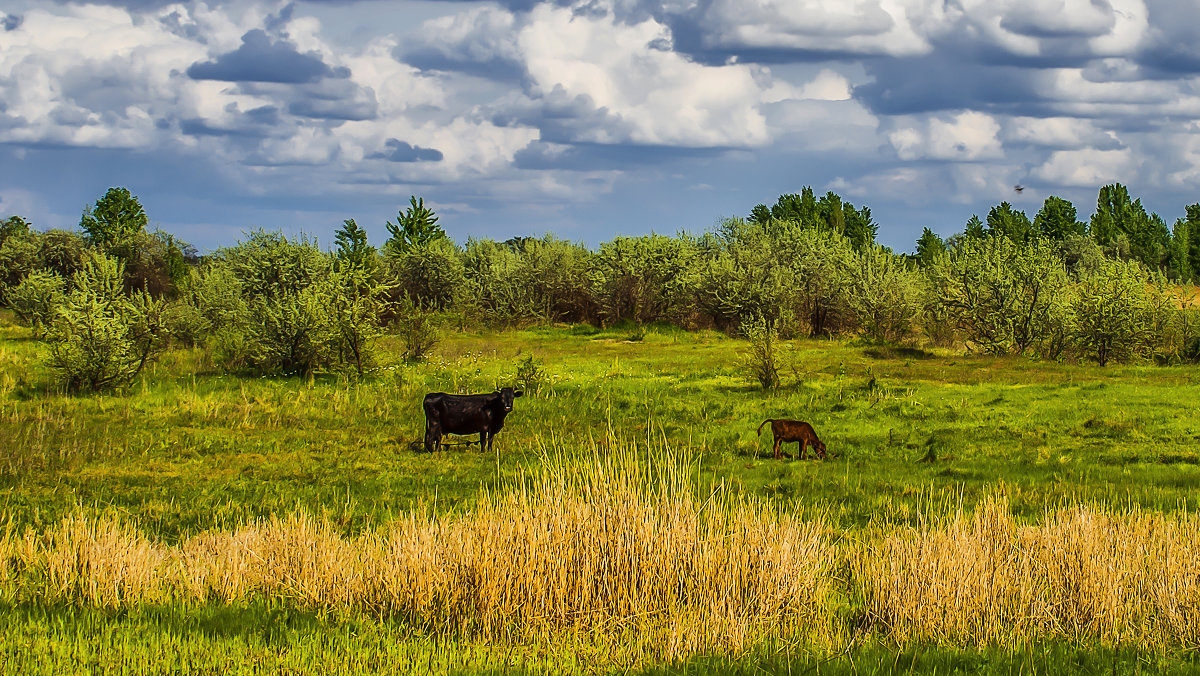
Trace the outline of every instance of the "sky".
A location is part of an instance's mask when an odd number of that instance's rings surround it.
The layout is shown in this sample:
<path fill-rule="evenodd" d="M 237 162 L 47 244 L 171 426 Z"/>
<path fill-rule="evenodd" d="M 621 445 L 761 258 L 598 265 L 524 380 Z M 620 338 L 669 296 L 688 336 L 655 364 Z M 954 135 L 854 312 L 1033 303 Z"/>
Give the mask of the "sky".
<path fill-rule="evenodd" d="M 327 249 L 343 220 L 353 218 L 380 245 L 412 194 L 425 199 L 453 240 L 551 235 L 594 247 L 619 235 L 705 233 L 723 220 L 808 186 L 872 209 L 881 243 L 910 252 L 924 226 L 945 237 L 1004 200 L 1033 216 L 1050 194 L 1072 200 L 1085 220 L 1093 211 L 1100 186 L 1119 181 L 1170 224 L 1200 198 L 1200 18 L 1195 0 L 502 0 L 219 2 L 0 0 L 0 219 L 19 214 L 39 228 L 77 229 L 81 212 L 114 186 L 127 187 L 145 207 L 151 225 L 206 251 L 234 244 L 256 228 L 311 237 Z"/>

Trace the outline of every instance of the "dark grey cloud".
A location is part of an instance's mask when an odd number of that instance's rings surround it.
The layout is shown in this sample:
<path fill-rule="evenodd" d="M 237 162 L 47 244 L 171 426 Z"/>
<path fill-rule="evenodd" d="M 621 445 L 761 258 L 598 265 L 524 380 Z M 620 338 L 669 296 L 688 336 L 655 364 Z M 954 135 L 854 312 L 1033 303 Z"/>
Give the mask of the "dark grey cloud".
<path fill-rule="evenodd" d="M 229 104 L 224 110 L 230 114 L 230 121 L 219 125 L 207 120 L 196 118 L 180 120 L 179 125 L 182 133 L 193 136 L 211 136 L 253 138 L 265 138 L 272 135 L 273 130 L 280 125 L 282 118 L 279 108 L 275 106 L 263 106 L 243 112 L 238 109 L 235 104 Z"/>
<path fill-rule="evenodd" d="M 264 30 L 256 29 L 247 32 L 242 38 L 242 44 L 237 50 L 221 55 L 214 61 L 196 63 L 188 68 L 187 74 L 190 78 L 236 82 L 266 82 L 286 84 L 299 84 L 315 82 L 327 77 L 342 78 L 349 77 L 350 73 L 347 68 L 330 68 L 314 51 L 302 55 L 292 43 L 282 40 L 273 40 Z"/>
<path fill-rule="evenodd" d="M 876 114 L 899 115 L 949 110 L 971 109 L 1018 114 L 1044 115 L 1045 102 L 1037 92 L 1027 69 L 1011 66 L 987 66 L 975 63 L 956 61 L 944 54 L 934 54 L 928 56 L 871 60 L 864 63 L 867 74 L 873 78 L 872 82 L 854 88 L 853 95 Z"/>
<path fill-rule="evenodd" d="M 1138 62 L 1168 77 L 1200 73 L 1200 31 L 1197 27 L 1197 7 L 1194 0 L 1153 0 L 1147 6 L 1151 29 L 1147 40 L 1137 58 Z"/>
<path fill-rule="evenodd" d="M 6 32 L 15 30 L 19 28 L 23 22 L 23 17 L 19 15 L 4 14 L 0 24 Z"/>
<path fill-rule="evenodd" d="M 411 162 L 440 161 L 445 157 L 440 150 L 412 145 L 406 142 L 391 138 L 386 141 L 386 151 L 373 153 L 367 156 L 372 159 L 383 159 L 393 162 Z"/>

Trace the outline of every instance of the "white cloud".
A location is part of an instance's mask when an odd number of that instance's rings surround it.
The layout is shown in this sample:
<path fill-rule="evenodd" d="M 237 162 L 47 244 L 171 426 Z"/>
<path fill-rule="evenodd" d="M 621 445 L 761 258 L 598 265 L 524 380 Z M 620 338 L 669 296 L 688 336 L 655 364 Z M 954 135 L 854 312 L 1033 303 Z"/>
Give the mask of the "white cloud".
<path fill-rule="evenodd" d="M 902 127 L 890 133 L 888 139 L 902 160 L 932 159 L 954 161 L 974 161 L 1002 158 L 1004 153 L 999 137 L 1000 126 L 991 115 L 974 111 L 964 111 L 947 119 L 934 117 L 918 122 L 914 126 Z"/>
<path fill-rule="evenodd" d="M 654 47 L 671 38 L 666 27 L 650 19 L 633 25 L 617 24 L 611 14 L 597 17 L 543 4 L 532 11 L 528 21 L 520 30 L 518 40 L 519 54 L 532 84 L 532 94 L 590 108 L 603 113 L 603 122 L 594 120 L 574 130 L 576 141 L 603 143 L 627 143 L 693 146 L 751 146 L 765 143 L 770 136 L 758 107 L 761 94 L 752 65 L 707 66 L 690 61 L 680 54 Z"/>
<path fill-rule="evenodd" d="M 1110 146 L 1119 144 L 1119 139 L 1113 131 L 1100 129 L 1093 120 L 1064 117 L 1038 118 L 1029 117 L 1015 117 L 1009 123 L 1005 136 L 1005 140 L 1049 148 L 1066 149 L 1077 149 L 1093 145 Z"/>
<path fill-rule="evenodd" d="M 1062 186 L 1093 187 L 1116 182 L 1130 183 L 1137 177 L 1138 167 L 1131 149 L 1113 150 L 1082 149 L 1084 150 L 1066 150 L 1053 152 L 1045 162 L 1033 171 L 1032 175 L 1043 181 Z"/>

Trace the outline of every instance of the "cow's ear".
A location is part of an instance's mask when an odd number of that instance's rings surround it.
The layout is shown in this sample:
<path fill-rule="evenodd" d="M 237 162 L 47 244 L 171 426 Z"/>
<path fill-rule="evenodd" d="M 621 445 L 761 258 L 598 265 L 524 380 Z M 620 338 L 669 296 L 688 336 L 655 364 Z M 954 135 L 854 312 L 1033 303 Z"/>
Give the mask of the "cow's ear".
<path fill-rule="evenodd" d="M 513 397 L 519 397 L 523 395 L 523 391 L 514 391 Z"/>

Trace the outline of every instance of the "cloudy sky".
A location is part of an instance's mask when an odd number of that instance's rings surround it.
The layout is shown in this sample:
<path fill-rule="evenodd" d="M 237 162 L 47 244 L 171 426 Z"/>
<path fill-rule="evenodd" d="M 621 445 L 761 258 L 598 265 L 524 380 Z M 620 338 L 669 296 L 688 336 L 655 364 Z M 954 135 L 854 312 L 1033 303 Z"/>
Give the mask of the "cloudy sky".
<path fill-rule="evenodd" d="M 178 3 L 155 0 L 113 0 L 104 4 L 0 0 L 0 217 L 21 214 L 40 228 L 76 228 L 81 211 L 112 186 L 125 186 L 140 198 L 155 226 L 207 250 L 235 242 L 253 228 L 310 234 L 327 247 L 343 219 L 355 218 L 379 244 L 410 194 L 425 197 L 455 240 L 546 234 L 594 245 L 621 234 L 697 232 L 808 185 L 872 207 L 883 243 L 907 252 L 925 225 L 944 236 L 961 230 L 966 219 L 1006 199 L 1033 216 L 1047 195 L 1067 197 L 1088 217 L 1101 184 L 1121 182 L 1170 223 L 1200 198 L 1200 24 L 1194 0 L 465 0 Z"/>

